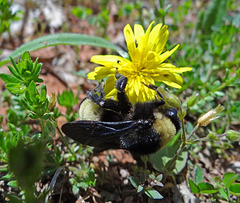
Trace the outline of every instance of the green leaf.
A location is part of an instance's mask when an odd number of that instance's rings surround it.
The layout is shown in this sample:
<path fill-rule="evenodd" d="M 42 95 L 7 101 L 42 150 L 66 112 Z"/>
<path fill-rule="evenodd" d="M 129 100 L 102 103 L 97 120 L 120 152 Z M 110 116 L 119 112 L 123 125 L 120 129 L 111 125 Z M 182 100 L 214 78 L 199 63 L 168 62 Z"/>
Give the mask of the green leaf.
<path fill-rule="evenodd" d="M 31 103 L 32 103 L 32 95 L 28 92 L 30 91 L 26 91 L 25 93 L 25 97 L 28 102 Z"/>
<path fill-rule="evenodd" d="M 39 115 L 34 113 L 29 113 L 29 115 L 28 116 L 32 119 L 38 119 L 39 117 Z"/>
<path fill-rule="evenodd" d="M 31 61 L 31 57 L 29 52 L 27 51 L 25 51 L 22 55 L 22 60 Z"/>
<path fill-rule="evenodd" d="M 159 192 L 152 188 L 147 189 L 145 190 L 145 194 L 149 196 L 150 198 L 155 199 L 163 199 L 164 198 Z"/>
<path fill-rule="evenodd" d="M 150 174 L 149 177 L 153 182 L 156 178 L 154 174 Z"/>
<path fill-rule="evenodd" d="M 198 184 L 201 182 L 203 182 L 204 175 L 202 169 L 197 165 L 195 165 L 194 170 L 194 181 L 197 185 Z"/>
<path fill-rule="evenodd" d="M 225 173 L 222 180 L 225 187 L 228 188 L 229 188 L 232 183 L 234 183 L 238 176 L 239 175 L 234 174 L 236 173 L 230 172 L 226 172 L 228 173 Z"/>
<path fill-rule="evenodd" d="M 192 193 L 197 194 L 200 192 L 199 188 L 198 187 L 193 181 L 190 177 L 189 180 L 189 182 L 190 188 L 192 192 Z"/>
<path fill-rule="evenodd" d="M 93 168 L 91 169 L 90 170 L 88 174 L 89 181 L 90 181 L 94 182 L 95 180 L 95 172 Z"/>
<path fill-rule="evenodd" d="M 22 76 L 19 74 L 19 72 L 12 67 L 10 66 L 8 66 L 8 68 L 13 75 L 20 80 L 23 80 Z"/>
<path fill-rule="evenodd" d="M 179 147 L 180 146 L 180 142 L 177 141 L 179 137 L 179 135 L 176 135 L 167 145 L 167 146 L 155 153 L 151 155 L 150 156 L 149 160 L 151 164 L 152 164 L 154 168 L 160 172 L 165 172 L 165 165 L 174 157 L 175 153 Z"/>
<path fill-rule="evenodd" d="M 196 105 L 196 103 L 199 98 L 199 93 L 194 93 L 192 96 L 187 99 L 187 106 L 190 107 L 192 107 L 195 103 Z"/>
<path fill-rule="evenodd" d="M 38 59 L 36 59 L 36 61 L 34 63 L 34 69 L 33 76 L 35 77 L 39 76 L 42 66 L 43 65 L 38 63 Z"/>
<path fill-rule="evenodd" d="M 31 101 L 33 101 L 37 92 L 36 85 L 34 81 L 31 81 L 30 86 L 29 84 L 28 89 L 31 99 Z"/>
<path fill-rule="evenodd" d="M 7 112 L 8 122 L 12 123 L 12 124 L 16 125 L 16 124 L 18 121 L 18 114 L 17 116 L 16 110 L 10 109 L 8 109 Z"/>
<path fill-rule="evenodd" d="M 188 153 L 187 151 L 183 151 L 179 156 L 177 160 L 176 161 L 175 165 L 175 169 L 173 170 L 174 174 L 179 174 L 185 167 L 187 163 L 188 157 Z"/>
<path fill-rule="evenodd" d="M 5 139 L 5 135 L 6 136 L 4 131 L 2 130 L 0 130 L 0 146 L 1 150 L 4 150 L 2 151 L 6 153 L 7 152 L 5 140 L 4 142 Z"/>
<path fill-rule="evenodd" d="M 19 83 L 10 83 L 6 84 L 6 87 L 12 94 L 17 95 L 23 94 L 26 88 L 27 87 L 23 86 Z"/>
<path fill-rule="evenodd" d="M 217 188 L 216 190 L 212 184 L 201 182 L 203 183 L 199 183 L 198 186 L 199 190 L 200 188 L 200 193 L 205 194 L 213 194 L 219 191 L 218 190 Z"/>
<path fill-rule="evenodd" d="M 180 135 L 178 133 L 167 145 L 167 146 L 155 153 L 151 155 L 150 156 L 149 160 L 155 169 L 162 173 L 169 172 L 166 167 L 168 162 L 171 161 L 175 154 L 179 148 L 181 143 L 178 139 Z M 188 154 L 186 151 L 183 151 L 178 158 L 175 164 L 175 167 L 173 171 L 176 175 L 177 174 L 182 171 L 182 170 L 186 165 Z"/>
<path fill-rule="evenodd" d="M 12 133 L 17 133 L 17 127 L 15 125 L 11 123 L 7 123 L 9 131 L 12 131 Z"/>
<path fill-rule="evenodd" d="M 228 193 L 223 189 L 225 188 L 221 188 L 220 187 L 219 192 L 225 200 L 229 201 L 229 197 Z"/>
<path fill-rule="evenodd" d="M 0 72 L 0 77 L 6 84 L 11 83 L 21 83 L 22 81 L 15 77 L 15 76 L 7 74 L 1 73 Z"/>
<path fill-rule="evenodd" d="M 79 188 L 75 185 L 73 185 L 72 188 L 73 194 L 77 195 L 79 192 Z"/>
<path fill-rule="evenodd" d="M 163 178 L 163 174 L 161 174 L 157 176 L 156 179 L 156 180 L 160 182 L 160 180 L 161 182 Z"/>
<path fill-rule="evenodd" d="M 233 184 L 229 187 L 229 189 L 231 194 L 238 196 L 240 196 L 240 183 L 235 183 Z"/>
<path fill-rule="evenodd" d="M 231 142 L 240 141 L 240 132 L 232 130 L 228 130 L 227 132 L 226 130 L 227 137 Z"/>
<path fill-rule="evenodd" d="M 8 57 L 0 61 L 0 67 L 10 61 L 10 57 L 14 58 L 18 57 L 27 50 L 27 51 L 31 51 L 50 46 L 63 45 L 88 45 L 98 47 L 108 48 L 118 52 L 122 55 L 127 55 L 122 49 L 108 41 L 102 38 L 97 37 L 88 35 L 72 33 L 56 33 L 58 34 L 47 35 L 33 40 L 25 44 L 24 44 L 17 49 Z M 28 58 L 27 54 L 26 57 L 23 58 Z"/>
<path fill-rule="evenodd" d="M 88 184 L 84 182 L 80 182 L 79 185 L 81 188 L 88 188 L 89 185 Z"/>
<path fill-rule="evenodd" d="M 28 70 L 26 71 L 25 71 L 23 75 L 25 79 L 26 78 L 28 77 L 28 78 L 33 74 Z"/>
<path fill-rule="evenodd" d="M 45 102 L 45 101 L 47 97 L 47 93 L 45 92 L 47 92 L 46 85 L 44 84 L 42 85 L 41 86 L 40 96 L 40 100 L 41 102 Z"/>
<path fill-rule="evenodd" d="M 12 173 L 8 173 L 0 178 L 2 179 L 0 180 L 8 180 L 12 178 L 13 176 L 13 174 Z"/>
<path fill-rule="evenodd" d="M 10 59 L 14 68 L 18 73 L 19 74 L 21 75 L 19 71 L 19 69 L 13 58 L 10 57 Z"/>
<path fill-rule="evenodd" d="M 16 180 L 15 180 L 8 182 L 8 184 L 7 185 L 11 187 L 16 188 L 18 187 L 18 184 Z"/>
<path fill-rule="evenodd" d="M 137 189 L 140 184 L 141 186 L 141 184 L 138 178 L 133 176 L 130 176 L 129 179 L 132 185 Z"/>
<path fill-rule="evenodd" d="M 34 109 L 26 100 L 22 98 L 21 101 L 22 103 L 28 110 L 33 111 L 34 111 Z"/>
<path fill-rule="evenodd" d="M 75 98 L 73 92 L 70 90 L 71 91 L 65 90 L 61 93 L 63 94 L 58 94 L 57 99 L 59 104 L 62 106 L 69 108 L 70 107 L 71 109 L 74 105 L 78 104 L 78 99 L 77 95 Z"/>
<path fill-rule="evenodd" d="M 225 93 L 221 91 L 216 91 L 214 92 L 216 96 L 222 97 L 225 96 Z"/>
<path fill-rule="evenodd" d="M 137 189 L 137 193 L 140 193 L 143 189 L 144 187 L 140 185 L 138 185 Z"/>
<path fill-rule="evenodd" d="M 227 1 L 225 0 L 215 0 L 211 2 L 209 6 L 204 13 L 204 17 L 203 18 L 201 27 L 205 34 L 210 34 L 212 30 L 212 26 L 218 26 L 221 22 L 224 15 L 226 15 Z"/>

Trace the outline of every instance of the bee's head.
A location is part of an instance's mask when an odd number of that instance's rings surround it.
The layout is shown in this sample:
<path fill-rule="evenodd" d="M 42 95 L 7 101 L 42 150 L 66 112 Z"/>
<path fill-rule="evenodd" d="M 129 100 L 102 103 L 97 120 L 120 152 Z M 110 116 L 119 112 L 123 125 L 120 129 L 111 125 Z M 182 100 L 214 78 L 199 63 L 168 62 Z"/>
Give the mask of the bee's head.
<path fill-rule="evenodd" d="M 175 108 L 169 107 L 171 108 L 167 108 L 165 112 L 165 115 L 170 118 L 172 122 L 175 126 L 176 127 L 176 131 L 177 131 L 181 128 L 181 124 L 177 114 L 177 110 Z"/>

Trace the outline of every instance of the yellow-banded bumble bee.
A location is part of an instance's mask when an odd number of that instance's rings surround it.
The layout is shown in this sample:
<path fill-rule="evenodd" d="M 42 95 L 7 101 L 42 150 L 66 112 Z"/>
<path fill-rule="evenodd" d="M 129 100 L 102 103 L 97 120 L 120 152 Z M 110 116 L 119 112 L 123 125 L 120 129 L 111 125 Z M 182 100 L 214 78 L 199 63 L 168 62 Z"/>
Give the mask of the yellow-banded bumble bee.
<path fill-rule="evenodd" d="M 177 110 L 166 105 L 163 99 L 152 101 L 151 102 L 137 103 L 133 105 L 129 102 L 124 90 L 127 83 L 127 78 L 121 75 L 115 84 L 118 91 L 117 96 L 117 100 L 109 99 L 104 100 L 104 94 L 103 87 L 100 85 L 95 88 L 92 92 L 88 92 L 88 97 L 81 102 L 79 112 L 80 120 L 64 124 L 61 129 L 66 135 L 74 140 L 79 142 L 84 145 L 88 145 L 93 146 L 95 152 L 100 152 L 109 149 L 124 149 L 129 151 L 133 154 L 143 155 L 153 153 L 168 143 L 180 128 L 180 122 L 177 114 Z M 155 89 L 161 98 L 161 95 L 154 86 L 149 86 L 149 88 Z"/>

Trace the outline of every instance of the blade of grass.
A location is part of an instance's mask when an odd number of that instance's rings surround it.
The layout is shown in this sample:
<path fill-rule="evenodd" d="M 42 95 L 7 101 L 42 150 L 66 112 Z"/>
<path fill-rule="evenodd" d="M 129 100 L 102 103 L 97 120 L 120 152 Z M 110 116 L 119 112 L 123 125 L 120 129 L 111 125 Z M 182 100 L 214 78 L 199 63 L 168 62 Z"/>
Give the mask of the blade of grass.
<path fill-rule="evenodd" d="M 45 35 L 47 36 L 40 37 L 24 44 L 18 48 L 8 57 L 0 61 L 0 67 L 10 61 L 10 57 L 12 58 L 16 58 L 20 56 L 26 51 L 32 51 L 50 46 L 63 45 L 88 45 L 97 47 L 108 48 L 118 52 L 120 55 L 124 56 L 128 55 L 121 48 L 104 39 L 99 37 L 81 34 L 73 33 L 56 33 L 58 34 Z"/>

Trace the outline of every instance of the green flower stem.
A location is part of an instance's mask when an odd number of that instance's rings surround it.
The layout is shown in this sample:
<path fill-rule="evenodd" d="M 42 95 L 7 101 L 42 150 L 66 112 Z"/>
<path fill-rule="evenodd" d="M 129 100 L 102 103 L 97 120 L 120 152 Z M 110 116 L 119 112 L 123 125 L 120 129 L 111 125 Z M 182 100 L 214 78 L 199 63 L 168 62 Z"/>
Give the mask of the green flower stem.
<path fill-rule="evenodd" d="M 181 121 L 182 129 L 182 139 L 185 144 L 186 141 L 186 135 L 184 121 L 182 117 Z M 183 115 L 183 109 L 180 107 L 181 114 Z"/>
<path fill-rule="evenodd" d="M 193 134 L 195 133 L 199 126 L 198 122 L 197 124 L 192 131 L 188 137 L 186 141 L 189 141 Z"/>
<path fill-rule="evenodd" d="M 173 159 L 170 160 L 170 162 L 168 162 L 166 167 L 168 171 L 172 171 L 174 169 L 174 165 L 180 155 L 184 149 L 189 143 L 190 142 L 188 142 L 194 133 L 195 133 L 199 126 L 199 124 L 196 125 L 190 134 L 187 138 L 186 140 L 186 134 L 184 124 L 183 118 L 182 120 L 181 118 L 182 128 L 183 133 L 182 138 L 182 143 L 180 147 L 177 152 L 173 158 Z"/>
<path fill-rule="evenodd" d="M 174 169 L 174 165 L 179 156 L 185 147 L 186 145 L 186 137 L 185 132 L 184 121 L 185 120 L 181 119 L 182 127 L 182 133 L 183 131 L 182 138 L 182 143 L 180 147 L 177 152 L 171 160 L 167 163 L 166 167 L 167 171 L 172 171 Z M 182 110 L 181 108 L 180 110 Z"/>
<path fill-rule="evenodd" d="M 164 10 L 164 0 L 159 0 L 160 8 Z M 162 18 L 162 24 L 165 25 L 165 14 Z"/>
<path fill-rule="evenodd" d="M 70 152 L 74 157 L 76 160 L 77 158 L 77 157 L 74 151 L 72 151 L 68 144 L 67 140 L 66 140 L 58 126 L 56 126 L 56 128 L 60 135 L 63 142 Z"/>
<path fill-rule="evenodd" d="M 167 171 L 171 171 L 175 168 L 174 165 L 182 151 L 183 151 L 186 145 L 185 141 L 184 143 L 183 141 L 180 147 L 174 157 L 167 163 L 166 167 Z"/>
<path fill-rule="evenodd" d="M 44 122 L 43 118 L 40 119 L 40 120 L 42 132 L 42 136 L 45 141 L 46 138 L 46 134 Z"/>

